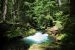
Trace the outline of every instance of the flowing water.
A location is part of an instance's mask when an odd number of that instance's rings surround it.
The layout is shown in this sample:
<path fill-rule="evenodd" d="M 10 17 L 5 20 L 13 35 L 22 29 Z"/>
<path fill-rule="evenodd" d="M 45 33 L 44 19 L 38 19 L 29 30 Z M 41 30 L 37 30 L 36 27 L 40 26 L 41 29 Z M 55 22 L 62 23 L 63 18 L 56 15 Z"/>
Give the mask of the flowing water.
<path fill-rule="evenodd" d="M 21 40 L 12 42 L 13 43 L 9 43 L 5 46 L 7 46 L 6 49 L 3 50 L 29 50 L 27 49 L 32 50 L 28 48 L 32 48 L 32 45 L 33 47 L 36 43 L 37 45 L 36 46 L 38 46 L 45 43 L 49 43 L 54 42 L 54 41 L 53 37 L 48 37 L 50 36 L 46 33 L 43 33 L 39 31 L 38 30 L 35 34 L 27 37 L 22 38 Z M 39 50 L 41 49 L 40 47 Z M 39 47 L 37 47 L 37 48 L 38 48 Z"/>
<path fill-rule="evenodd" d="M 53 40 L 53 37 L 49 37 L 47 33 L 42 34 L 42 32 L 36 32 L 35 34 L 24 38 L 22 39 L 28 44 L 40 44 L 46 42 L 50 42 L 48 43 L 53 42 L 54 38 Z"/>

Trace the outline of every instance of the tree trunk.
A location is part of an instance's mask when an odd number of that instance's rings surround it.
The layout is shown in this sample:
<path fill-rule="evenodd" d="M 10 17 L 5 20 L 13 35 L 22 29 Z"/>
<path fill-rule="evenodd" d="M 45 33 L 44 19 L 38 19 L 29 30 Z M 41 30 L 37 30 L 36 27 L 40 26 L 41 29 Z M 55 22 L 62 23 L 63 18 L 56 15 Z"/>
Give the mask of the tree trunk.
<path fill-rule="evenodd" d="M 19 9 L 20 3 L 19 5 L 20 1 L 16 0 L 14 0 L 14 15 L 13 13 L 14 19 L 14 23 L 15 21 L 15 20 L 19 18 Z"/>
<path fill-rule="evenodd" d="M 9 0 L 4 0 L 3 3 L 3 20 L 4 22 L 6 18 L 7 8 L 7 1 Z"/>
<path fill-rule="evenodd" d="M 56 0 L 56 1 L 58 5 L 59 8 L 61 5 L 61 0 Z"/>

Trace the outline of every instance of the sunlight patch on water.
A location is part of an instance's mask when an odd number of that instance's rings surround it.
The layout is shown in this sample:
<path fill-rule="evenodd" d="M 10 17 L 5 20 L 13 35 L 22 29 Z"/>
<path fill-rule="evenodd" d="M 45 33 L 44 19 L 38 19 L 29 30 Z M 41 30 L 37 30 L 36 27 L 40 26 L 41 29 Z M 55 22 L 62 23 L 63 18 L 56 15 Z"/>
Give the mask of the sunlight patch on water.
<path fill-rule="evenodd" d="M 39 44 L 45 42 L 49 42 L 47 41 L 52 42 L 52 39 L 48 37 L 48 34 L 47 33 L 41 34 L 43 33 L 39 31 L 37 32 L 33 35 L 23 38 L 24 41 L 29 44 L 30 43 L 35 44 Z"/>
<path fill-rule="evenodd" d="M 48 34 L 42 34 L 41 32 L 37 32 L 36 34 L 35 32 L 35 35 L 27 37 L 26 39 L 30 39 L 37 43 L 41 43 L 45 41 L 46 40 L 48 40 Z"/>

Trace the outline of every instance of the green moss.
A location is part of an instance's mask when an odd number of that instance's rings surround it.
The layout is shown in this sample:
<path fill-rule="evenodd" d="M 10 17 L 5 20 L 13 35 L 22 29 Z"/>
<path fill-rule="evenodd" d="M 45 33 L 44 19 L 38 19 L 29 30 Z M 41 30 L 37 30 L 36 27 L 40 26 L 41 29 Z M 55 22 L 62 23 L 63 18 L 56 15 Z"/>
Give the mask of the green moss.
<path fill-rule="evenodd" d="M 59 34 L 61 35 L 55 37 L 59 40 L 61 40 L 66 36 L 68 35 L 65 34 Z"/>

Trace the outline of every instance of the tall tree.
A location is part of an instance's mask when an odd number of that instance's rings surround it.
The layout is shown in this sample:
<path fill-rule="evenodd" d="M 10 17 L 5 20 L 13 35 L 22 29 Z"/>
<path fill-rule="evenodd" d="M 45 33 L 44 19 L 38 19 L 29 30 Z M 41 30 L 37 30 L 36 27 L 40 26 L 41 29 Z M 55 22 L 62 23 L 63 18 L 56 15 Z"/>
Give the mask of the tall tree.
<path fill-rule="evenodd" d="M 7 8 L 7 1 L 9 0 L 4 0 L 3 3 L 3 20 L 4 22 L 6 18 Z"/>

